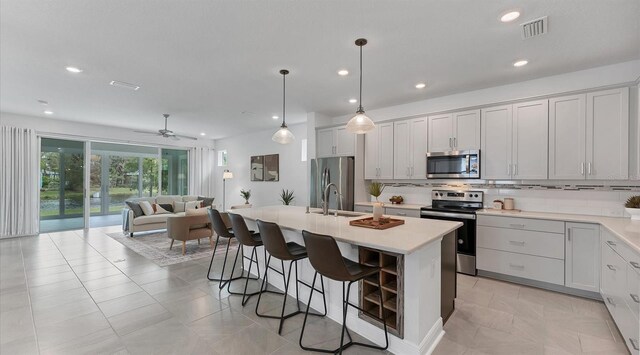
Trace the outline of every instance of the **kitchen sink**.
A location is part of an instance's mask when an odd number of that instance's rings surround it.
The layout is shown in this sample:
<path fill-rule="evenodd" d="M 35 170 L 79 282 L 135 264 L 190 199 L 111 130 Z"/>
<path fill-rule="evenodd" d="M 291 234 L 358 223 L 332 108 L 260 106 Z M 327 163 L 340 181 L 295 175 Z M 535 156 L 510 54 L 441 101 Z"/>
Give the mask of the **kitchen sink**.
<path fill-rule="evenodd" d="M 356 217 L 365 215 L 363 213 L 347 211 L 338 211 L 337 215 L 341 217 Z M 310 213 L 318 214 L 322 215 L 324 213 L 321 211 L 314 211 Z M 331 216 L 335 216 L 335 211 L 329 211 L 329 215 Z"/>

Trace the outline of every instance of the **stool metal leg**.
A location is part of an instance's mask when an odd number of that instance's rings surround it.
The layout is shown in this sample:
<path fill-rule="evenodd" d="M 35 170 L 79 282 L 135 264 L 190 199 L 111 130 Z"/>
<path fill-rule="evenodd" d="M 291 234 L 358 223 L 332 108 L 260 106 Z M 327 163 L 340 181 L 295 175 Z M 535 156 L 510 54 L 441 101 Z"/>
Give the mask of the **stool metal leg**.
<path fill-rule="evenodd" d="M 243 295 L 242 302 L 243 307 L 252 296 L 259 294 L 261 290 L 248 294 L 247 292 L 249 280 L 259 280 L 260 271 L 256 249 L 255 245 L 252 249 L 251 256 L 249 259 L 250 264 L 247 273 L 246 277 L 242 276 L 240 277 L 245 279 L 245 283 L 243 292 L 235 292 L 230 290 L 231 282 L 227 283 L 227 292 L 232 295 Z M 250 277 L 252 268 L 255 261 L 258 272 L 258 278 L 254 278 Z M 232 274 L 235 270 L 235 268 L 237 257 L 232 268 Z M 245 258 L 243 254 L 243 259 Z M 253 259 L 255 255 L 255 260 Z"/>
<path fill-rule="evenodd" d="M 224 278 L 224 273 L 231 239 L 228 239 L 227 247 L 226 249 L 223 267 L 220 278 L 214 278 L 210 277 L 213 262 L 218 245 L 221 236 L 217 236 L 216 241 L 211 259 L 209 268 L 207 274 L 207 279 L 210 281 L 216 281 L 220 282 L 222 286 L 218 285 L 220 289 L 224 287 L 224 285 L 230 281 L 236 280 L 241 277 L 233 277 L 233 274 L 227 279 Z"/>

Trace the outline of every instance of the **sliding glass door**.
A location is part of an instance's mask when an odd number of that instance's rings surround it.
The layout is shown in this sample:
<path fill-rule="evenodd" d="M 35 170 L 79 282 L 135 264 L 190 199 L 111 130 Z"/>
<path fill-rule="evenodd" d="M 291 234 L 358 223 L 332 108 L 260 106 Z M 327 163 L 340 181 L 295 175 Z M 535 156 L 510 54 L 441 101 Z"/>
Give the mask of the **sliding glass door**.
<path fill-rule="evenodd" d="M 162 176 L 161 180 L 162 188 L 162 194 L 167 195 L 188 195 L 188 178 L 189 162 L 188 151 L 175 149 L 162 149 Z"/>
<path fill-rule="evenodd" d="M 40 175 L 40 232 L 46 232 L 75 229 L 84 228 L 84 158 L 85 142 L 47 138 L 41 138 Z"/>

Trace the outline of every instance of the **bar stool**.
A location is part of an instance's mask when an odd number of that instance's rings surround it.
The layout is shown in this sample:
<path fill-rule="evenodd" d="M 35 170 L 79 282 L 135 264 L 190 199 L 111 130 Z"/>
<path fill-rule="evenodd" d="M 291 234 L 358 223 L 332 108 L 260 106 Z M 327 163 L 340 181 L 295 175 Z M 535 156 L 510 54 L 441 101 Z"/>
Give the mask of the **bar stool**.
<path fill-rule="evenodd" d="M 210 281 L 218 281 L 221 283 L 217 286 L 221 289 L 231 281 L 237 280 L 243 278 L 242 274 L 236 277 L 233 277 L 233 268 L 231 275 L 225 279 L 224 277 L 231 240 L 235 237 L 228 227 L 219 211 L 213 208 L 208 210 L 208 214 L 217 237 L 206 278 Z M 213 263 L 217 248 L 220 238 L 225 238 L 228 240 L 221 274 L 219 278 L 213 278 L 210 276 Z M 242 253 L 243 261 L 245 257 L 241 247 L 236 253 L 236 260 L 239 253 Z"/>
<path fill-rule="evenodd" d="M 303 230 L 302 234 L 308 251 L 309 261 L 316 271 L 312 283 L 313 286 L 318 274 L 334 280 L 342 282 L 343 292 L 343 321 L 341 335 L 340 347 L 334 350 L 305 347 L 302 343 L 304 334 L 309 307 L 307 306 L 301 332 L 299 344 L 304 350 L 328 353 L 338 353 L 342 354 L 343 350 L 353 345 L 357 345 L 380 350 L 386 350 L 388 347 L 388 333 L 383 306 L 382 311 L 382 319 L 349 302 L 350 289 L 352 284 L 363 279 L 368 276 L 373 275 L 380 272 L 381 267 L 374 267 L 357 263 L 343 257 L 334 238 L 330 236 L 317 234 Z M 367 314 L 383 323 L 386 343 L 384 347 L 361 343 L 353 341 L 346 325 L 346 318 L 349 305 Z M 344 339 L 345 331 L 350 341 L 344 344 Z M 314 289 L 312 288 L 309 297 L 309 305 L 311 301 Z M 380 282 L 380 278 L 378 278 L 378 289 L 382 290 Z M 380 304 L 382 307 L 382 293 L 380 293 Z M 346 297 L 345 294 L 345 282 L 349 282 L 346 288 Z"/>
<path fill-rule="evenodd" d="M 256 305 L 256 315 L 263 317 L 280 320 L 278 334 L 281 334 L 284 320 L 303 312 L 300 307 L 299 294 L 299 284 L 302 284 L 322 294 L 324 305 L 324 314 L 312 313 L 309 312 L 309 306 L 307 306 L 307 314 L 324 317 L 327 313 L 327 308 L 323 280 L 321 276 L 321 290 L 316 289 L 311 285 L 303 281 L 299 280 L 298 275 L 297 261 L 307 258 L 307 251 L 304 247 L 294 242 L 286 242 L 278 224 L 257 220 L 258 228 L 266 250 L 270 254 L 266 262 L 265 273 L 270 269 L 282 275 L 285 287 L 283 300 L 283 304 L 280 316 L 276 316 L 261 314 L 258 311 L 262 293 L 258 296 L 258 301 Z M 291 271 L 295 266 L 295 276 L 296 300 L 297 310 L 285 315 L 285 311 L 288 291 L 290 285 Z M 282 271 L 281 271 L 270 266 L 271 256 L 280 259 L 281 263 Z M 289 272 L 285 278 L 285 268 L 284 261 L 289 261 Z M 267 278 L 266 275 L 262 283 L 261 289 L 264 289 Z"/>
<path fill-rule="evenodd" d="M 249 230 L 245 222 L 244 218 L 240 215 L 232 213 L 228 213 L 228 216 L 231 222 L 233 234 L 241 245 L 241 249 L 244 246 L 252 248 L 251 254 L 249 259 L 250 261 L 249 267 L 247 272 L 247 276 L 250 276 L 253 263 L 256 264 L 258 275 L 260 275 L 260 270 L 256 248 L 264 245 L 263 244 L 260 234 Z M 262 286 L 259 291 L 247 294 L 247 290 L 250 277 L 246 277 L 243 293 L 230 291 L 230 281 L 227 285 L 227 291 L 233 295 L 243 295 L 242 306 L 244 306 L 252 296 L 256 295 L 262 292 L 268 292 L 277 294 L 281 294 L 283 293 L 267 290 L 262 291 Z M 231 274 L 233 275 L 239 254 L 236 254 Z M 266 253 L 266 249 L 264 249 L 264 259 L 266 263 L 267 258 Z M 265 272 L 264 278 L 267 279 L 267 273 Z"/>

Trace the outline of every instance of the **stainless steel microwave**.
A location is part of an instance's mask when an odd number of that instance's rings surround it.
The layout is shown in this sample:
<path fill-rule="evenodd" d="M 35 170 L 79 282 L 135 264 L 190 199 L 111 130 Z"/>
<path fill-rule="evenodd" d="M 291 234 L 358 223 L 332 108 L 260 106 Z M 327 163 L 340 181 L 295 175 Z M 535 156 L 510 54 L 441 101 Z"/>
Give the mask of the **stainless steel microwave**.
<path fill-rule="evenodd" d="M 467 179 L 480 179 L 480 150 L 467 150 L 465 151 L 431 152 L 426 154 L 426 170 L 427 178 Z"/>

